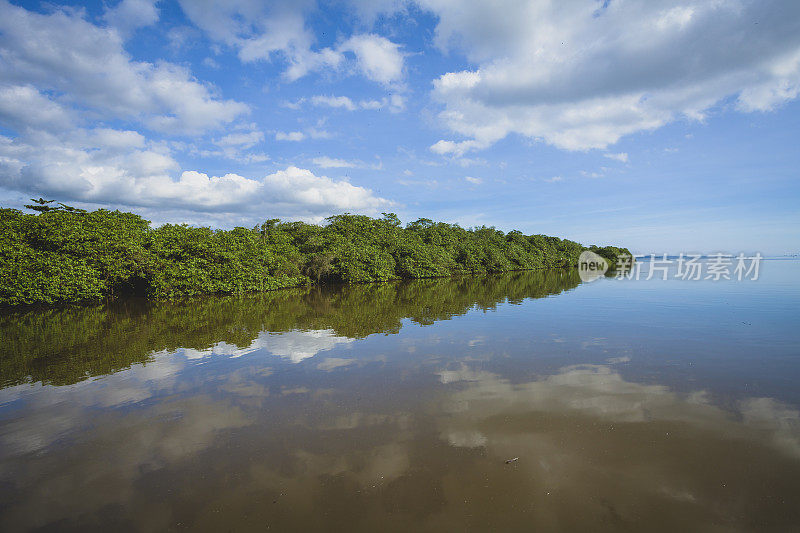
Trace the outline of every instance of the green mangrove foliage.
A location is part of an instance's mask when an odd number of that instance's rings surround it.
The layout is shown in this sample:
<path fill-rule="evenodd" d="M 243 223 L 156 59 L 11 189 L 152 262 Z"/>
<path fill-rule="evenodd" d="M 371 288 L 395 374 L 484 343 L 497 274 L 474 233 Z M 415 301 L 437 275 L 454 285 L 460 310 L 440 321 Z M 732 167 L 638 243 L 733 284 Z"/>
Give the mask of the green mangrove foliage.
<path fill-rule="evenodd" d="M 396 214 L 389 213 L 378 219 L 348 214 L 329 217 L 325 226 L 272 219 L 256 227 L 227 230 L 167 224 L 153 229 L 148 221 L 133 213 L 104 210 L 86 212 L 60 204 L 54 208 L 41 198 L 29 207 L 39 214 L 29 214 L 13 209 L 0 209 L 0 305 L 94 301 L 123 294 L 137 294 L 159 299 L 208 294 L 238 294 L 328 282 L 360 283 L 406 278 L 427 278 L 491 272 L 575 267 L 580 253 L 587 248 L 575 242 L 542 235 L 527 236 L 516 230 L 506 233 L 490 227 L 465 228 L 422 218 L 403 227 Z M 626 249 L 591 246 L 593 250 L 613 264 Z"/>
<path fill-rule="evenodd" d="M 0 315 L 0 388 L 27 382 L 64 385 L 115 372 L 152 361 L 158 352 L 188 348 L 204 350 L 222 342 L 242 348 L 249 347 L 263 330 L 274 333 L 296 330 L 331 330 L 339 337 L 362 338 L 375 333 L 392 334 L 400 331 L 403 319 L 426 325 L 477 309 L 489 310 L 504 302 L 518 303 L 529 298 L 541 298 L 574 288 L 581 282 L 576 270 L 547 270 L 508 273 L 477 278 L 457 277 L 342 286 L 313 286 L 261 293 L 191 298 L 174 301 L 157 301 L 140 298 L 125 298 L 97 305 L 52 307 L 40 309 L 20 308 Z"/>

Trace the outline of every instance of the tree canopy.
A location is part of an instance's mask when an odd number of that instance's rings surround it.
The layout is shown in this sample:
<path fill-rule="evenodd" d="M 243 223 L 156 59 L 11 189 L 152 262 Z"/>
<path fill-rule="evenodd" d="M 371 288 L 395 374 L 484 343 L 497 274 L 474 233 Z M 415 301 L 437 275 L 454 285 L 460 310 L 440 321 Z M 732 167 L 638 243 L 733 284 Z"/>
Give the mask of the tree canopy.
<path fill-rule="evenodd" d="M 50 202 L 41 198 L 29 207 L 38 213 L 30 214 L 13 209 L 0 209 L 0 306 L 91 301 L 127 294 L 137 294 L 159 299 L 209 294 L 237 294 L 331 282 L 356 283 L 536 269 L 576 267 L 581 251 L 591 249 L 613 264 L 628 250 L 614 247 L 586 247 L 574 241 L 541 235 L 525 235 L 518 231 L 504 232 L 486 225 L 471 229 L 423 218 L 403 226 L 395 213 L 386 213 L 380 218 L 349 214 L 334 215 L 321 225 L 270 219 L 253 228 L 238 227 L 230 230 L 169 224 L 153 228 L 148 221 L 133 213 L 103 210 L 87 212 L 67 206 L 51 207 Z"/>

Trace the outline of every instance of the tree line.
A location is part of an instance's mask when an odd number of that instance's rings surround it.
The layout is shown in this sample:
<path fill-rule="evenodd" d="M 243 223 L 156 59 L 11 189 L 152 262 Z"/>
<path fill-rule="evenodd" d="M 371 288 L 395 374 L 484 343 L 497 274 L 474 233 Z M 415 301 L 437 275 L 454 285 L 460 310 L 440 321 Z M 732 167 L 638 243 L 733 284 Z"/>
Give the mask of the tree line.
<path fill-rule="evenodd" d="M 348 214 L 331 216 L 321 225 L 271 219 L 253 228 L 238 227 L 226 230 L 171 224 L 151 228 L 150 222 L 135 213 L 105 210 L 85 211 L 60 204 L 55 208 L 42 198 L 29 207 L 38 213 L 25 213 L 16 209 L 0 208 L 0 306 L 96 301 L 128 294 L 142 295 L 159 300 L 206 294 L 233 294 L 325 283 L 357 283 L 537 269 L 576 267 L 580 252 L 589 248 L 616 265 L 618 255 L 630 253 L 625 248 L 585 246 L 573 241 L 542 235 L 525 235 L 518 231 L 504 232 L 485 225 L 471 229 L 423 218 L 403 226 L 395 213 L 386 213 L 380 218 Z"/>

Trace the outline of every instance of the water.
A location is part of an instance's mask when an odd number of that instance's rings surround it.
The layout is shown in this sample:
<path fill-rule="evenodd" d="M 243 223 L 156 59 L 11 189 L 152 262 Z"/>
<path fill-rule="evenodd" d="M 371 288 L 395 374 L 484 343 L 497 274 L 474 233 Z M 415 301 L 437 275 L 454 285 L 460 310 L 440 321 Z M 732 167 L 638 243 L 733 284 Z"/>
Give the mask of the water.
<path fill-rule="evenodd" d="M 581 284 L 576 272 L 551 272 L 366 285 L 326 290 L 290 290 L 244 297 L 205 298 L 163 305 L 128 299 L 111 306 L 0 315 L 0 530 L 265 530 L 479 530 L 784 531 L 800 528 L 800 331 L 798 317 L 800 261 L 766 261 L 758 281 L 601 280 Z"/>

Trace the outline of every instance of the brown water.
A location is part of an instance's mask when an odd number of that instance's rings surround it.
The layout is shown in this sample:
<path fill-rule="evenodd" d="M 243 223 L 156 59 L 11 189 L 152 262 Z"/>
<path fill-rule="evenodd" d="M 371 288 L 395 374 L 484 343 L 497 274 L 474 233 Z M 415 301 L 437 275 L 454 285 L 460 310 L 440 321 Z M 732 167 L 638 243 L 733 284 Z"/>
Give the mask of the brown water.
<path fill-rule="evenodd" d="M 369 285 L 157 304 L 128 300 L 111 306 L 0 315 L 0 530 L 236 530 L 437 531 L 442 530 L 787 531 L 800 529 L 800 353 L 798 261 L 768 261 L 759 281 L 719 282 L 600 280 L 582 285 L 574 272 L 549 272 Z"/>

